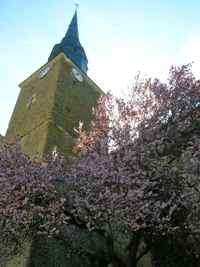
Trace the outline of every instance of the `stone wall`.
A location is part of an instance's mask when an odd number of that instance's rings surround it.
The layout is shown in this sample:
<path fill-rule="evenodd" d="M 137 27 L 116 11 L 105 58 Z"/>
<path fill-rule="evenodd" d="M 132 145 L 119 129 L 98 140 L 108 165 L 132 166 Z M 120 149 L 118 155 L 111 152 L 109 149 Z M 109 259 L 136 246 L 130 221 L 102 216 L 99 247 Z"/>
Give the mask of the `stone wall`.
<path fill-rule="evenodd" d="M 6 135 L 6 141 L 10 143 L 15 142 L 17 135 L 22 138 L 22 150 L 31 157 L 36 157 L 41 158 L 48 153 L 53 151 L 55 147 L 65 154 L 69 154 L 73 145 L 75 134 L 74 127 L 78 127 L 79 121 L 83 121 L 87 131 L 89 128 L 92 116 L 92 108 L 96 105 L 99 98 L 103 93 L 99 87 L 85 74 L 80 72 L 82 76 L 82 81 L 76 80 L 72 74 L 72 70 L 77 67 L 62 53 L 55 58 L 40 69 L 20 84 L 21 91 L 13 112 Z M 44 70 L 48 67 L 48 71 L 44 77 L 39 74 Z"/>
<path fill-rule="evenodd" d="M 1 134 L 0 137 L 0 145 L 4 143 L 4 138 Z"/>

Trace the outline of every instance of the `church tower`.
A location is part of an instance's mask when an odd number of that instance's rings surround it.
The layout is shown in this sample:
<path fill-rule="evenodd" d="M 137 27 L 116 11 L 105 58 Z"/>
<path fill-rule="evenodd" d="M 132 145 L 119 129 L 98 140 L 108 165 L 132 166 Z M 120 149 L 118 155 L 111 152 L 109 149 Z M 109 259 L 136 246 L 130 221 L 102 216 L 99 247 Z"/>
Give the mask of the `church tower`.
<path fill-rule="evenodd" d="M 77 18 L 77 12 L 76 10 L 65 36 L 60 43 L 55 45 L 49 57 L 48 62 L 19 85 L 21 90 L 10 121 L 6 135 L 6 140 L 10 143 L 15 142 L 17 136 L 20 136 L 22 141 L 22 148 L 25 153 L 31 157 L 35 157 L 42 158 L 45 154 L 50 153 L 55 149 L 62 152 L 66 155 L 71 153 L 76 137 L 74 130 L 78 125 L 80 121 L 84 122 L 86 130 L 88 130 L 92 116 L 92 108 L 96 105 L 99 98 L 103 93 L 99 87 L 87 76 L 88 62 L 85 52 L 79 40 L 79 36 Z"/>

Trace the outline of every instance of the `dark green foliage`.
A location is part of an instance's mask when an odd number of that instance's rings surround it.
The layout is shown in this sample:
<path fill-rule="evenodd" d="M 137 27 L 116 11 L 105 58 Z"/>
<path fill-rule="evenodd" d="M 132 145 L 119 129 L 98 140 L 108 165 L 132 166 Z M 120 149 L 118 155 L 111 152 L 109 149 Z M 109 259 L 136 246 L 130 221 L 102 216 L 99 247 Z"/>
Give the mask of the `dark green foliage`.
<path fill-rule="evenodd" d="M 42 237 L 41 238 L 37 237 L 32 243 L 31 249 L 30 262 L 28 267 L 47 267 L 45 266 L 52 267 L 62 267 L 66 266 L 66 262 L 67 258 L 66 257 L 65 248 L 62 241 L 58 241 L 53 239 Z"/>
<path fill-rule="evenodd" d="M 68 225 L 63 229 L 62 234 L 63 235 L 56 239 L 51 238 L 39 237 L 35 238 L 32 244 L 31 254 L 30 259 L 30 264 L 28 267 L 68 267 L 106 267 L 109 262 L 106 246 L 105 239 L 97 233 L 91 232 L 72 225 Z"/>
<path fill-rule="evenodd" d="M 187 236 L 182 236 L 181 240 L 176 239 L 176 240 L 172 237 L 166 238 L 162 238 L 159 240 L 157 240 L 156 244 L 154 244 L 152 252 L 154 260 L 155 267 L 193 267 L 200 266 L 200 258 L 196 257 L 194 248 L 191 245 L 188 241 L 188 240 Z"/>

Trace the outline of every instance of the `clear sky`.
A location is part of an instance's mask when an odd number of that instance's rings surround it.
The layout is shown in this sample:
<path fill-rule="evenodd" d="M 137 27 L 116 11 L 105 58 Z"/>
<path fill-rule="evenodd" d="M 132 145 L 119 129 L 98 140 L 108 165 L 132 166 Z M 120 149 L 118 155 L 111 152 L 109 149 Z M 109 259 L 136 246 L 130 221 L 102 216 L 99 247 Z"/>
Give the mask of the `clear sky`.
<path fill-rule="evenodd" d="M 111 90 L 117 94 L 122 90 L 126 91 L 138 71 L 151 76 L 155 76 L 161 79 L 166 79 L 170 65 L 178 65 L 194 61 L 194 73 L 200 77 L 200 0 L 125 0 L 121 1 L 105 0 L 96 1 L 82 0 L 77 0 L 80 6 L 78 16 L 80 40 L 86 51 L 89 61 L 89 75 L 104 91 Z M 68 0 L 0 0 L 0 133 L 4 134 L 19 92 L 18 84 L 26 78 L 46 62 L 54 44 L 59 42 L 65 34 L 74 12 L 74 1 Z"/>

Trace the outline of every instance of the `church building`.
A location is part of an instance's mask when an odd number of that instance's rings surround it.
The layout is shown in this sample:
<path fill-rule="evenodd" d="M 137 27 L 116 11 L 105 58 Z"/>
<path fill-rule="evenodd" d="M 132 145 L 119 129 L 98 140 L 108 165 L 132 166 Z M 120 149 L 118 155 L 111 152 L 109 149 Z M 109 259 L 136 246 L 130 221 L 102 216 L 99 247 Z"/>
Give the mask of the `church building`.
<path fill-rule="evenodd" d="M 62 41 L 54 46 L 46 64 L 45 64 L 19 85 L 21 90 L 10 121 L 6 135 L 6 141 L 10 143 L 15 142 L 17 136 L 21 137 L 22 150 L 32 158 L 35 157 L 41 158 L 55 150 L 60 151 L 66 155 L 71 153 L 76 138 L 76 134 L 73 128 L 77 128 L 79 121 L 83 122 L 86 130 L 89 130 L 92 114 L 92 110 L 95 106 L 100 96 L 104 92 L 87 76 L 88 62 L 86 54 L 80 42 L 79 37 L 77 17 L 77 10 L 74 15 L 69 26 L 66 34 Z"/>

